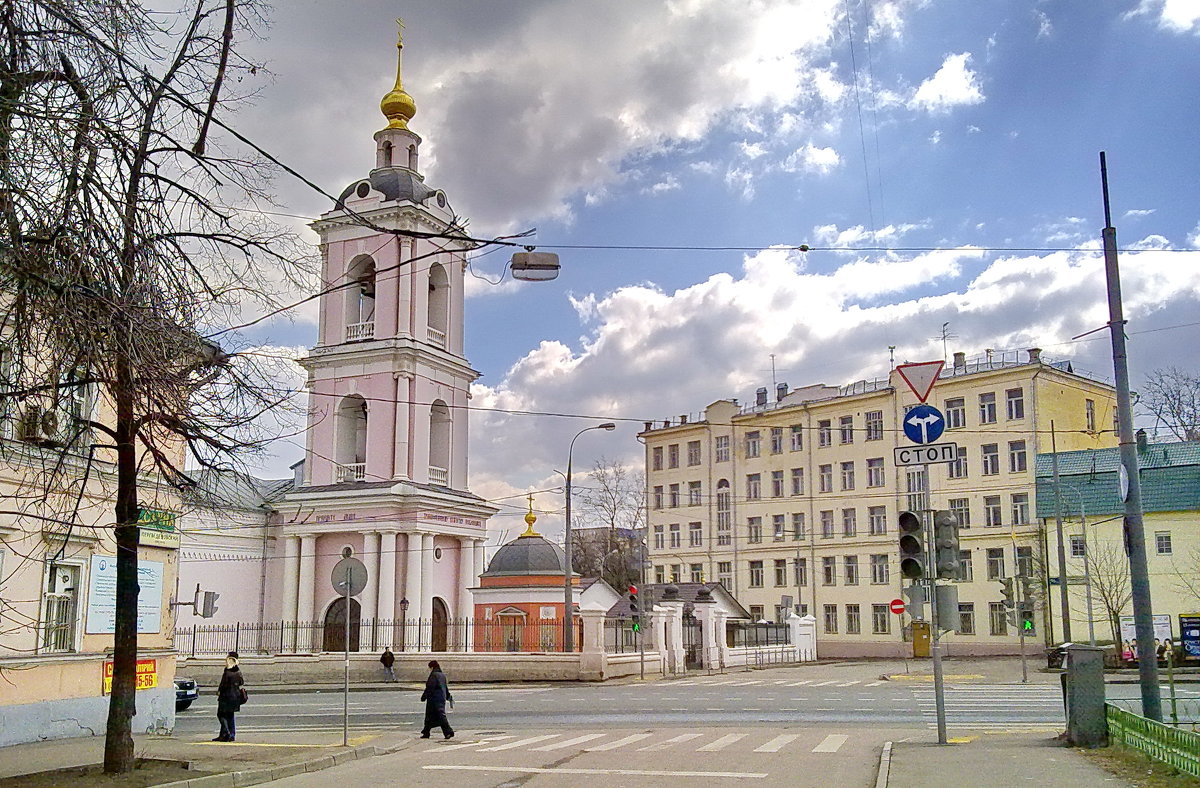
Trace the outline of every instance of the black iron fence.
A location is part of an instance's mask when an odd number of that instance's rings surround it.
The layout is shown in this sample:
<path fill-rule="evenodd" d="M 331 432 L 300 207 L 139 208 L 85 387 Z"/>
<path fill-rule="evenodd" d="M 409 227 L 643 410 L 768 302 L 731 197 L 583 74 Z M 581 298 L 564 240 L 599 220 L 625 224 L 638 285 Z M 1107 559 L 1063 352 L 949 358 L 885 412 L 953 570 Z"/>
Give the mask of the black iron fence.
<path fill-rule="evenodd" d="M 604 649 L 607 654 L 621 654 L 638 653 L 640 648 L 648 651 L 652 651 L 657 649 L 653 628 L 644 627 L 644 621 L 640 632 L 634 629 L 631 619 L 625 618 L 606 618 L 604 624 Z M 641 638 L 641 645 L 639 648 L 639 634 Z"/>
<path fill-rule="evenodd" d="M 727 622 L 726 631 L 727 646 L 732 647 L 757 647 L 764 646 L 785 645 L 789 644 L 789 626 L 785 624 L 773 623 L 755 623 Z"/>

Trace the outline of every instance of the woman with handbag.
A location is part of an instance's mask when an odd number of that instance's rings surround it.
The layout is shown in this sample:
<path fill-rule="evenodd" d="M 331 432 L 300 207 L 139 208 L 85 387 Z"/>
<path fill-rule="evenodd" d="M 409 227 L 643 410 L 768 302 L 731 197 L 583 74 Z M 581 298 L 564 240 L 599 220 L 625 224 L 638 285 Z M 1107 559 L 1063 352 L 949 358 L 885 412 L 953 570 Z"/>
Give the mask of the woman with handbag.
<path fill-rule="evenodd" d="M 240 671 L 237 652 L 229 652 L 217 693 L 217 716 L 220 723 L 220 735 L 212 741 L 223 742 L 235 742 L 235 714 L 246 700 L 247 696 L 244 686 L 244 679 Z"/>

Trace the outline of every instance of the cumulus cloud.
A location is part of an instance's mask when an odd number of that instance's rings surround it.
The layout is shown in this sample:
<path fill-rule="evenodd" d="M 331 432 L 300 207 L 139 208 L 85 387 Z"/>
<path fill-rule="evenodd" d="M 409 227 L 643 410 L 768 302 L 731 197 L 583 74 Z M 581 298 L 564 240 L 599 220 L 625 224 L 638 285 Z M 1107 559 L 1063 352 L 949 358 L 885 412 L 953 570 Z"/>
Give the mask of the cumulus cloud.
<path fill-rule="evenodd" d="M 789 155 L 781 165 L 782 169 L 789 172 L 806 172 L 827 175 L 841 164 L 841 158 L 837 151 L 829 147 L 818 147 L 810 142 Z"/>
<path fill-rule="evenodd" d="M 1195 0 L 1141 0 L 1135 8 L 1126 13 L 1125 18 L 1127 19 L 1139 16 L 1148 16 L 1156 20 L 1160 28 L 1179 33 L 1186 33 L 1190 32 L 1200 34 L 1200 4 Z"/>
<path fill-rule="evenodd" d="M 957 106 L 978 104 L 984 100 L 977 74 L 967 66 L 972 54 L 968 52 L 947 55 L 938 71 L 919 85 L 908 103 L 909 108 L 924 110 L 933 113 L 945 112 Z"/>

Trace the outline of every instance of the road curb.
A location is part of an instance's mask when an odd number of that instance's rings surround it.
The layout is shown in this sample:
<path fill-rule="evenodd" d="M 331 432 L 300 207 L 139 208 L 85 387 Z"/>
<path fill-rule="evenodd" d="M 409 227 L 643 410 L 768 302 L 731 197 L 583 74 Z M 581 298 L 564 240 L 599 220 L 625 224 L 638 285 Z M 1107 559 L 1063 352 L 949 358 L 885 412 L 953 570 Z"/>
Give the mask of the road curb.
<path fill-rule="evenodd" d="M 884 743 L 881 753 L 875 784 L 875 788 L 887 788 L 889 777 L 891 756 L 893 744 L 890 740 Z"/>
<path fill-rule="evenodd" d="M 364 745 L 330 755 L 325 755 L 303 761 L 257 769 L 226 772 L 188 779 L 158 784 L 150 788 L 240 788 L 274 781 L 301 774 L 319 771 L 353 760 L 359 760 L 396 751 L 399 747 L 380 748 L 373 745 Z"/>

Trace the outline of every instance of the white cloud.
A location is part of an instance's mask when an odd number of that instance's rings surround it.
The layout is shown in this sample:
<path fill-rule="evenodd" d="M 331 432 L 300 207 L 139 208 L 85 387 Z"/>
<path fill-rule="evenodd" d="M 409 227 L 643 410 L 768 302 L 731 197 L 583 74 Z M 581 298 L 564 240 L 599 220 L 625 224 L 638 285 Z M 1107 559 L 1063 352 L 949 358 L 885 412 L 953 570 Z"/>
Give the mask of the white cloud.
<path fill-rule="evenodd" d="M 1144 15 L 1156 18 L 1160 28 L 1181 33 L 1191 32 L 1200 34 L 1200 3 L 1195 0 L 1141 0 L 1138 6 L 1125 14 L 1126 19 Z"/>
<path fill-rule="evenodd" d="M 930 135 L 928 139 L 931 144 L 936 145 L 940 143 L 942 138 L 943 134 L 941 130 L 934 130 Z"/>
<path fill-rule="evenodd" d="M 1054 29 L 1048 15 L 1043 11 L 1036 8 L 1033 12 L 1034 19 L 1038 22 L 1038 31 L 1036 37 L 1040 39 L 1052 36 Z"/>
<path fill-rule="evenodd" d="M 679 190 L 681 185 L 675 176 L 668 173 L 660 180 L 642 189 L 640 193 L 647 194 L 656 195 Z"/>
<path fill-rule="evenodd" d="M 1156 209 L 1129 209 L 1123 214 L 1124 218 L 1139 218 L 1152 215 L 1156 212 Z"/>
<path fill-rule="evenodd" d="M 806 172 L 827 175 L 841 164 L 841 158 L 837 151 L 829 147 L 817 147 L 810 142 L 789 154 L 780 167 L 784 170 L 790 172 Z"/>
<path fill-rule="evenodd" d="M 765 146 L 761 143 L 757 142 L 753 143 L 742 141 L 737 146 L 741 155 L 751 160 L 757 159 L 767 153 Z"/>
<path fill-rule="evenodd" d="M 935 113 L 949 111 L 952 107 L 982 103 L 984 99 L 976 73 L 966 66 L 972 54 L 965 52 L 956 54 L 947 55 L 938 71 L 931 77 L 922 82 L 908 102 L 909 107 Z"/>

